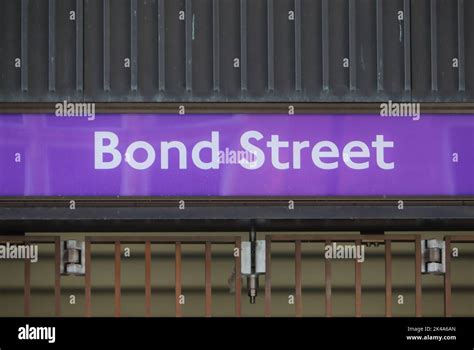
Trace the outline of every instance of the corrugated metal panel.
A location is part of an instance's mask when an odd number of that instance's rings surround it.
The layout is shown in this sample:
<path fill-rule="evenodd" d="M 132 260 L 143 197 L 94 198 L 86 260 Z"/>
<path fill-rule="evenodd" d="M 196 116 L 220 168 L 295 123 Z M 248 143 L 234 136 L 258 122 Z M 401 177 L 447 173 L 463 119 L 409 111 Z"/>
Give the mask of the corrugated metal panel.
<path fill-rule="evenodd" d="M 129 102 L 189 101 L 200 102 L 320 102 L 373 102 L 391 99 L 395 100 L 431 102 L 467 102 L 473 99 L 474 67 L 474 27 L 469 19 L 474 13 L 474 2 L 462 0 L 172 0 L 0 0 L 0 102 L 78 100 Z"/>

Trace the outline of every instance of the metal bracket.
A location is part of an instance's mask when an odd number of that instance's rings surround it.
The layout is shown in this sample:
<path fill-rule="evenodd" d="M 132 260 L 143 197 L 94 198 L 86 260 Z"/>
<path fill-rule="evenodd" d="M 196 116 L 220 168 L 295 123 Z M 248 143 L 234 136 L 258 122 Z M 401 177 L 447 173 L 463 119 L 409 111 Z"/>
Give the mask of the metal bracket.
<path fill-rule="evenodd" d="M 250 241 L 242 242 L 241 249 L 241 275 L 247 277 L 247 284 L 248 294 L 251 304 L 255 303 L 257 294 L 259 287 L 259 277 L 261 274 L 265 274 L 266 261 L 265 260 L 266 255 L 265 242 L 264 240 L 256 240 L 256 235 L 255 230 L 252 229 L 250 233 Z"/>
<path fill-rule="evenodd" d="M 61 256 L 61 264 L 60 269 L 61 275 L 68 275 L 81 276 L 85 275 L 85 242 L 81 241 L 73 240 L 65 240 L 61 242 L 61 246 L 63 250 Z"/>
<path fill-rule="evenodd" d="M 266 261 L 266 257 L 265 240 L 256 240 L 255 243 L 255 268 L 252 272 L 252 242 L 248 241 L 243 241 L 241 248 L 241 274 L 245 276 L 250 275 L 254 273 L 258 275 L 265 274 Z"/>
<path fill-rule="evenodd" d="M 446 255 L 445 242 L 442 240 L 431 239 L 429 240 L 421 240 L 422 273 L 426 274 L 441 275 L 445 273 L 446 269 Z"/>

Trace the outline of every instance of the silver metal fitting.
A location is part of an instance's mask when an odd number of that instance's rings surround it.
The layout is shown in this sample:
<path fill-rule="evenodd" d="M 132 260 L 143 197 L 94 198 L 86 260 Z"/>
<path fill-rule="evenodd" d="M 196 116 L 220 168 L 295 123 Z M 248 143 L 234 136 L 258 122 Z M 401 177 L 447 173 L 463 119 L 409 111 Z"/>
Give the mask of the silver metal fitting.
<path fill-rule="evenodd" d="M 81 276 L 85 275 L 85 242 L 81 241 L 73 240 L 66 240 L 60 242 L 63 249 L 61 256 L 61 262 L 60 271 L 62 275 L 70 275 Z"/>
<path fill-rule="evenodd" d="M 422 273 L 426 274 L 430 274 L 441 275 L 445 273 L 446 269 L 446 257 L 445 242 L 441 240 L 432 239 L 428 240 L 421 240 L 422 269 Z"/>

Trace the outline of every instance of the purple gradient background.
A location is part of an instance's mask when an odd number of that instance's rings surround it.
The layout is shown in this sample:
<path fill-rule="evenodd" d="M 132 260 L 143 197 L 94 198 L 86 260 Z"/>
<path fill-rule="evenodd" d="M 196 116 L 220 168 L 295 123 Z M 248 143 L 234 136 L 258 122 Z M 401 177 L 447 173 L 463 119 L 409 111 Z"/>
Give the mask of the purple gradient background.
<path fill-rule="evenodd" d="M 266 115 L 207 115 L 203 116 L 139 115 L 98 115 L 93 122 L 84 118 L 58 117 L 46 115 L 5 115 L 0 117 L 0 196 L 378 196 L 451 196 L 474 195 L 474 116 L 448 115 L 423 115 L 418 122 L 408 118 L 381 117 L 377 115 L 320 115 L 298 116 Z M 264 140 L 251 142 L 265 150 L 265 165 L 257 170 L 246 170 L 238 164 L 221 164 L 219 170 L 199 170 L 191 161 L 191 148 L 200 140 L 210 140 L 211 131 L 220 131 L 220 149 L 240 149 L 240 136 L 248 130 L 257 130 L 264 134 Z M 114 170 L 94 170 L 94 131 L 112 131 L 120 137 L 119 151 L 123 154 L 130 143 L 139 140 L 147 141 L 155 147 L 157 155 L 155 165 L 144 171 L 135 170 L 124 162 Z M 311 147 L 322 139 L 337 143 L 340 151 L 347 142 L 358 140 L 368 143 L 371 153 L 370 168 L 366 170 L 354 170 L 347 167 L 340 156 L 338 170 L 323 170 L 316 167 L 311 159 Z M 310 141 L 310 148 L 302 151 L 302 169 L 276 170 L 271 164 L 270 151 L 265 144 L 272 134 L 278 134 L 282 141 Z M 188 170 L 178 170 L 177 150 L 170 151 L 170 170 L 160 170 L 159 141 L 180 140 L 188 147 Z M 370 145 L 377 134 L 383 134 L 386 141 L 395 141 L 395 148 L 385 150 L 386 162 L 395 161 L 395 170 L 381 170 L 375 163 L 375 151 Z M 452 163 L 452 153 L 459 153 L 459 163 Z M 15 163 L 15 153 L 21 153 L 23 162 Z M 289 151 L 282 151 L 282 160 L 289 160 Z"/>

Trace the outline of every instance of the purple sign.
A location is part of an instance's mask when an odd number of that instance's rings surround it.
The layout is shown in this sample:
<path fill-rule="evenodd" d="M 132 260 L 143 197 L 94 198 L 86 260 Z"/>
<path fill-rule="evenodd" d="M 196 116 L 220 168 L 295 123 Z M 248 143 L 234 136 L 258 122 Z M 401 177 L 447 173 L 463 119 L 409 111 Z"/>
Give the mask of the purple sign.
<path fill-rule="evenodd" d="M 319 115 L 297 116 L 271 115 L 215 115 L 197 116 L 145 115 L 99 115 L 93 118 L 77 117 L 59 117 L 52 115 L 5 115 L 0 118 L 0 196 L 361 196 L 474 196 L 474 116 L 448 115 L 423 115 L 418 119 L 372 115 Z"/>

